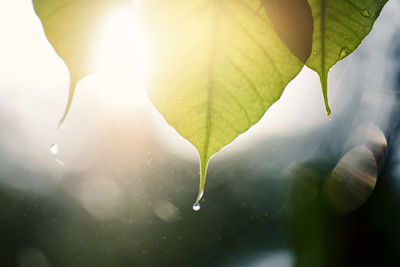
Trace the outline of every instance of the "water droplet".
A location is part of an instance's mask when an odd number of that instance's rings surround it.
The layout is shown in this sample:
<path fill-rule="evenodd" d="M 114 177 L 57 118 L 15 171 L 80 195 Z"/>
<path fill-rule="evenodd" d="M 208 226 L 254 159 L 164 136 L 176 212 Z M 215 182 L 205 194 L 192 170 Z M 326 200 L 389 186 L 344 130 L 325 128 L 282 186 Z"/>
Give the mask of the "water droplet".
<path fill-rule="evenodd" d="M 347 47 L 343 47 L 340 51 L 338 57 L 339 55 L 339 59 L 342 59 L 351 53 L 351 50 Z"/>
<path fill-rule="evenodd" d="M 313 51 L 313 55 L 317 55 L 317 52 L 315 51 Z"/>
<path fill-rule="evenodd" d="M 61 161 L 59 159 L 55 159 L 55 160 L 59 165 L 64 166 L 66 165 Z"/>
<path fill-rule="evenodd" d="M 360 12 L 363 17 L 370 17 L 370 13 L 368 9 L 365 8 L 360 11 Z"/>
<path fill-rule="evenodd" d="M 50 146 L 50 152 L 54 155 L 58 154 L 59 151 L 58 144 L 54 144 Z"/>
<path fill-rule="evenodd" d="M 201 207 L 200 208 L 200 204 L 196 202 L 197 203 L 194 203 L 192 207 L 194 211 L 199 211 Z"/>
<path fill-rule="evenodd" d="M 184 98 L 182 96 L 178 96 L 178 100 L 183 100 Z"/>

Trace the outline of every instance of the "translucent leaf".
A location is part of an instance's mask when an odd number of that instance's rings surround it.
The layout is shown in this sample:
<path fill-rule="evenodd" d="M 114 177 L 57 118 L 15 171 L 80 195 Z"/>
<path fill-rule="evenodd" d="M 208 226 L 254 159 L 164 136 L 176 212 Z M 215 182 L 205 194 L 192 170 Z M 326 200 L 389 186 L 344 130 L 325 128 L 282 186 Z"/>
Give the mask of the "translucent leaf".
<path fill-rule="evenodd" d="M 387 0 L 308 0 L 312 11 L 314 22 L 313 44 L 312 53 L 306 64 L 309 67 L 314 70 L 319 74 L 327 113 L 330 117 L 331 112 L 328 104 L 327 89 L 328 73 L 331 67 L 354 51 L 371 30 L 375 21 L 380 13 Z"/>
<path fill-rule="evenodd" d="M 312 45 L 313 21 L 312 12 L 307 0 L 263 0 L 262 3 L 276 31 L 281 39 L 295 56 L 296 56 L 305 63 L 311 54 Z"/>
<path fill-rule="evenodd" d="M 150 34 L 152 61 L 148 89 L 151 100 L 167 121 L 171 125 L 185 138 L 197 148 L 200 160 L 200 186 L 196 204 L 202 195 L 206 178 L 207 166 L 211 156 L 259 121 L 268 108 L 278 100 L 287 84 L 297 75 L 303 66 L 301 60 L 294 56 L 277 34 L 260 1 L 250 0 L 219 0 L 215 1 L 205 0 L 147 0 L 143 2 Z"/>
<path fill-rule="evenodd" d="M 125 4 L 132 3 L 128 0 L 33 0 L 33 6 L 42 23 L 47 38 L 57 53 L 65 61 L 70 73 L 70 80 L 69 98 L 65 112 L 60 122 L 60 124 L 65 120 L 72 102 L 76 85 L 81 78 L 92 73 L 90 66 L 90 57 L 99 23 L 103 17 L 110 8 Z"/>

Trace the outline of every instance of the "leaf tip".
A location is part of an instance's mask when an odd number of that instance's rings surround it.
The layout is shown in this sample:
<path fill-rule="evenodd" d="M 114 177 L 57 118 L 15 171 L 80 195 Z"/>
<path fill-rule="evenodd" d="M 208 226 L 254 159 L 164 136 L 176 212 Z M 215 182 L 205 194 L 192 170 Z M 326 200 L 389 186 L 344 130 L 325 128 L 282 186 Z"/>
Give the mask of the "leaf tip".
<path fill-rule="evenodd" d="M 197 211 L 200 207 L 199 202 L 202 198 L 203 197 L 206 179 L 207 173 L 208 163 L 208 159 L 201 159 L 200 162 L 200 176 L 199 191 L 195 202 L 193 206 L 193 209 Z M 198 209 L 194 209 L 197 208 L 199 208 Z"/>
<path fill-rule="evenodd" d="M 71 107 L 74 96 L 75 91 L 77 84 L 77 82 L 73 81 L 71 81 L 70 84 L 68 100 L 64 113 L 62 117 L 59 121 L 57 128 L 58 129 L 61 127 L 68 115 Z"/>
<path fill-rule="evenodd" d="M 325 107 L 326 113 L 329 119 L 330 121 L 331 119 L 331 109 L 330 109 L 327 96 L 324 96 Z"/>
<path fill-rule="evenodd" d="M 326 113 L 329 118 L 330 121 L 331 119 L 331 110 L 329 105 L 328 94 L 328 78 L 327 74 L 323 73 L 325 74 L 320 75 L 320 79 L 322 90 L 325 107 Z"/>

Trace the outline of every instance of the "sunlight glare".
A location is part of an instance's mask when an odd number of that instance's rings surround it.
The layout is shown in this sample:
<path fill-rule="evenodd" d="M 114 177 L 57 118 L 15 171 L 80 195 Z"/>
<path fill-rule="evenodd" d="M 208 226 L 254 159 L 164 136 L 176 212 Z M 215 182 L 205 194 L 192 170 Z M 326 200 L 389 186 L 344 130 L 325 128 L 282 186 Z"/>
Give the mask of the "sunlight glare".
<path fill-rule="evenodd" d="M 140 22 L 132 10 L 117 9 L 108 16 L 104 21 L 97 43 L 97 48 L 94 52 L 94 68 L 97 73 L 95 77 L 96 88 L 104 99 L 104 103 L 107 109 L 117 109 L 136 108 L 143 105 L 147 101 L 147 97 L 144 91 L 144 85 L 147 75 L 146 44 Z"/>

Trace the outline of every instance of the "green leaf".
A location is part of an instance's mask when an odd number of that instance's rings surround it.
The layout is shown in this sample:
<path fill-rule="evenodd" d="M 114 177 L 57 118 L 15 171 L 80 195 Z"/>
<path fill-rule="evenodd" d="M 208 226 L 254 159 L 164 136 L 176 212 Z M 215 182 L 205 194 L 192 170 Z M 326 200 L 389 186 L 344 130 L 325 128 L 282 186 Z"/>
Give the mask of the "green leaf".
<path fill-rule="evenodd" d="M 77 82 L 83 77 L 92 73 L 90 65 L 90 53 L 93 48 L 98 24 L 111 7 L 129 3 L 132 1 L 128 0 L 33 0 L 33 5 L 36 12 L 42 23 L 47 38 L 57 53 L 65 61 L 70 73 L 70 82 L 69 97 L 65 112 L 61 120 L 59 126 L 65 120 L 71 105 Z"/>
<path fill-rule="evenodd" d="M 313 15 L 314 23 L 313 44 L 312 53 L 306 64 L 310 68 L 314 70 L 319 74 L 327 113 L 329 117 L 331 113 L 328 102 L 327 91 L 328 73 L 331 67 L 354 51 L 359 45 L 364 38 L 368 35 L 387 0 L 309 0 Z"/>
<path fill-rule="evenodd" d="M 311 54 L 312 45 L 313 21 L 312 12 L 307 0 L 262 0 L 263 5 L 276 31 L 281 39 L 294 55 L 305 63 Z"/>
<path fill-rule="evenodd" d="M 143 2 L 150 17 L 148 21 L 151 34 L 150 39 L 152 48 L 149 53 L 152 58 L 148 89 L 151 100 L 167 121 L 171 125 L 185 138 L 197 148 L 200 160 L 200 185 L 196 205 L 201 198 L 205 184 L 207 168 L 210 157 L 256 123 L 271 105 L 278 100 L 287 84 L 298 74 L 304 64 L 295 56 L 290 51 L 280 39 L 264 9 L 260 9 L 262 2 L 253 0 L 147 0 Z"/>

